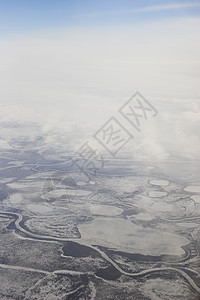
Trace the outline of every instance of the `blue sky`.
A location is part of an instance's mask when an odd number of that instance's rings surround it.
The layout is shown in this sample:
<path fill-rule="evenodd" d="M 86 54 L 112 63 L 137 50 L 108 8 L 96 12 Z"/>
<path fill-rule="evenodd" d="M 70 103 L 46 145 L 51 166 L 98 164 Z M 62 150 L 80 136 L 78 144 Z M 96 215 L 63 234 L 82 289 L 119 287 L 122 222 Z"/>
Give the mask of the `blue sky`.
<path fill-rule="evenodd" d="M 32 1 L 22 0 L 0 0 L 0 34 L 5 36 L 10 34 L 23 33 L 40 29 L 57 28 L 83 26 L 104 26 L 126 24 L 130 24 L 141 21 L 172 18 L 194 17 L 199 15 L 200 7 L 200 1 L 189 1 L 185 0 L 181 1 L 154 1 L 148 0 L 144 1 L 116 0 L 103 0 L 99 1 L 89 0 L 84 1 L 80 0 L 73 1 L 65 0 L 36 0 Z"/>

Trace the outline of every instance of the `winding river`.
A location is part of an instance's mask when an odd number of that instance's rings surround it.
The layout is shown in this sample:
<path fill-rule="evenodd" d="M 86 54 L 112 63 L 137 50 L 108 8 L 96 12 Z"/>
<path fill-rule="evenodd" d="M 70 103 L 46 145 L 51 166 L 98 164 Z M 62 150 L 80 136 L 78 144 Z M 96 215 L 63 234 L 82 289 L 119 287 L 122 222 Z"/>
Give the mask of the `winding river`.
<path fill-rule="evenodd" d="M 91 250 L 95 250 L 102 258 L 110 264 L 118 271 L 122 274 L 134 278 L 138 278 L 153 273 L 166 272 L 173 272 L 177 273 L 183 277 L 190 285 L 196 292 L 200 294 L 200 288 L 192 278 L 189 274 L 194 273 L 198 276 L 197 272 L 196 272 L 188 268 L 180 267 L 182 268 L 172 267 L 168 266 L 164 267 L 149 268 L 148 270 L 143 270 L 139 272 L 130 273 L 125 271 L 114 261 L 104 252 L 97 247 L 94 246 L 81 244 L 77 239 L 68 239 L 52 237 L 51 236 L 39 235 L 31 232 L 24 228 L 23 227 L 23 217 L 21 214 L 12 212 L 6 212 L 0 211 L 0 215 L 4 216 L 8 216 L 14 218 L 15 220 L 13 224 L 15 229 L 34 239 L 39 240 L 51 241 L 60 242 L 71 242 L 76 243 L 80 246 L 88 246 Z M 48 272 L 46 271 L 29 268 L 14 266 L 4 265 L 0 264 L 0 268 L 6 268 L 23 269 L 25 270 L 48 274 L 73 274 L 81 274 L 81 272 L 76 272 L 68 270 L 56 270 L 52 272 Z"/>

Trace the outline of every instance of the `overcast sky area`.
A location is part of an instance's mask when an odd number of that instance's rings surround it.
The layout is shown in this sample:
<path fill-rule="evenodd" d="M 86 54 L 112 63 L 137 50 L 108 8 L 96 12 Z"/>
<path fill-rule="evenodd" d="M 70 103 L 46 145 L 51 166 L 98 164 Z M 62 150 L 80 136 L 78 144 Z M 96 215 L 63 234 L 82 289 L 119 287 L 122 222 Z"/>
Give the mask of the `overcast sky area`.
<path fill-rule="evenodd" d="M 59 1 L 48 0 L 38 1 L 0 0 L 0 122 L 37 123 L 41 126 L 42 133 L 48 134 L 48 143 L 76 150 L 83 141 L 88 139 L 113 115 L 117 116 L 119 108 L 138 90 L 158 111 L 158 115 L 152 120 L 148 120 L 141 132 L 123 151 L 128 152 L 131 157 L 143 160 L 153 159 L 162 161 L 174 156 L 192 160 L 199 160 L 200 140 L 199 132 L 200 112 L 200 15 L 200 1 L 121 1 L 116 0 L 98 1 Z"/>

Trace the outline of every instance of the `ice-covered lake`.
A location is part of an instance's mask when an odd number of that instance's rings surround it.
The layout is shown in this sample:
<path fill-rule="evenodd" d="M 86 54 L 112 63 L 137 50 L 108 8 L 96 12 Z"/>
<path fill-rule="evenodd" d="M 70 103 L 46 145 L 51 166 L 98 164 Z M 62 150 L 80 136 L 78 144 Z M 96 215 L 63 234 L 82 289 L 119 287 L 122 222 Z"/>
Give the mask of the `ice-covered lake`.
<path fill-rule="evenodd" d="M 89 222 L 81 224 L 78 227 L 81 234 L 81 238 L 82 242 L 93 245 L 99 245 L 130 253 L 140 253 L 146 255 L 158 256 L 162 254 L 173 255 L 180 255 L 184 254 L 184 250 L 181 247 L 188 244 L 189 242 L 185 237 L 161 230 L 161 229 L 146 228 L 132 223 L 129 219 L 96 217 L 96 218 Z"/>

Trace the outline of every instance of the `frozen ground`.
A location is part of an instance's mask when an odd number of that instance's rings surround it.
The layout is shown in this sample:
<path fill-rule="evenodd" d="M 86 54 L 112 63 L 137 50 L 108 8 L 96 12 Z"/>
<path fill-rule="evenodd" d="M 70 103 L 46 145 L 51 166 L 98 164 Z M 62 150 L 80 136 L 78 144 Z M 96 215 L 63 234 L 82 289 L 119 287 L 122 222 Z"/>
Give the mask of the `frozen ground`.
<path fill-rule="evenodd" d="M 0 299 L 116 299 L 167 300 L 195 300 L 200 292 L 200 259 L 199 255 L 200 243 L 200 191 L 194 165 L 187 162 L 187 173 L 181 177 L 171 177 L 172 170 L 177 168 L 175 161 L 161 166 L 130 161 L 108 160 L 101 174 L 96 174 L 90 181 L 85 175 L 70 167 L 69 158 L 62 158 L 63 153 L 47 155 L 45 147 L 39 153 L 37 147 L 20 148 L 20 142 L 17 149 L 3 149 L 1 156 L 3 160 L 0 169 L 0 235 L 1 239 L 0 252 Z M 179 170 L 182 165 L 178 162 Z"/>

